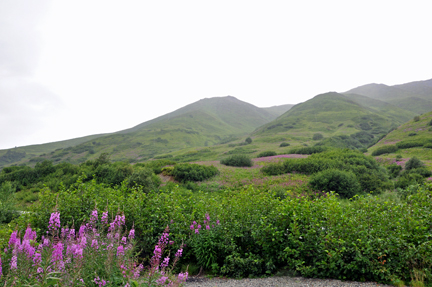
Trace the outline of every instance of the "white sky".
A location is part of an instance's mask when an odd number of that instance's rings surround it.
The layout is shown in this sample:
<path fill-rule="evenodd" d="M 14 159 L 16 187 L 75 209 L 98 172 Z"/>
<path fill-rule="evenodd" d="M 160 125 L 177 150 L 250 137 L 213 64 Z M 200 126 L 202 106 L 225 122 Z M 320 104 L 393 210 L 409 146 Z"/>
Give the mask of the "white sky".
<path fill-rule="evenodd" d="M 325 92 L 334 91 L 343 92 L 357 86 L 375 82 L 391 85 L 432 78 L 431 1 L 324 1 L 220 0 L 216 1 L 196 0 L 148 1 L 72 0 L 0 0 L 0 149 L 55 141 L 93 134 L 122 130 L 167 113 L 203 98 L 230 95 L 260 107 L 299 103 Z"/>

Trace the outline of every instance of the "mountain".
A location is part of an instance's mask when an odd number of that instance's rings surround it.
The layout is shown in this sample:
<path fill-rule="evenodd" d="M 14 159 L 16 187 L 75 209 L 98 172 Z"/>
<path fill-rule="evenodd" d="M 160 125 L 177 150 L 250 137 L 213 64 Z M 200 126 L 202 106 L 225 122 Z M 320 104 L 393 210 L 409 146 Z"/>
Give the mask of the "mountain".
<path fill-rule="evenodd" d="M 392 128 L 396 127 L 412 116 L 414 114 L 402 110 L 390 104 L 360 96 L 350 95 L 348 96 L 333 92 L 318 95 L 311 99 L 295 106 L 275 120 L 257 129 L 253 134 L 257 141 L 270 142 L 280 139 L 299 145 L 313 145 L 319 143 L 313 140 L 314 134 L 319 133 L 324 136 L 324 143 L 329 145 L 336 144 L 333 140 L 330 142 L 325 142 L 326 139 L 337 136 L 344 140 L 354 141 L 348 147 L 357 147 L 366 146 L 386 133 Z M 398 118 L 397 114 L 398 112 L 402 113 Z M 360 144 L 355 141 L 360 141 Z"/>
<path fill-rule="evenodd" d="M 389 86 L 382 84 L 370 84 L 361 86 L 350 90 L 343 94 L 356 94 L 365 96 L 390 103 L 400 108 L 419 114 L 432 111 L 432 79 L 428 80 L 411 82 L 399 85 Z"/>
<path fill-rule="evenodd" d="M 265 108 L 261 108 L 272 114 L 276 117 L 277 117 L 283 114 L 289 110 L 295 105 L 292 104 L 285 104 L 287 105 L 274 106 Z"/>
<path fill-rule="evenodd" d="M 36 162 L 48 159 L 55 162 L 66 161 L 74 163 L 79 163 L 97 157 L 103 153 L 109 153 L 112 160 L 130 160 L 137 161 L 149 159 L 158 155 L 193 147 L 204 147 L 238 139 L 277 117 L 277 113 L 271 113 L 263 109 L 239 100 L 234 97 L 229 96 L 225 97 L 209 98 L 203 99 L 162 116 L 140 124 L 129 129 L 110 134 L 89 138 L 90 140 L 80 142 L 75 145 L 61 147 L 47 153 L 46 145 L 41 145 L 42 149 L 46 154 L 33 152 L 28 157 L 30 147 L 20 147 L 12 150 L 3 150 L 0 156 L 4 156 L 4 161 L 0 161 L 0 166 L 13 163 Z"/>

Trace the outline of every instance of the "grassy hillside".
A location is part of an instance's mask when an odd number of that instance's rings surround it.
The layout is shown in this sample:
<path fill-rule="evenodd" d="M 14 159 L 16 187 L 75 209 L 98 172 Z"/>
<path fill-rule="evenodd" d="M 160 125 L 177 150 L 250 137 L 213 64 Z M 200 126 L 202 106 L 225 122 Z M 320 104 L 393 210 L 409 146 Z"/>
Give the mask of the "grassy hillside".
<path fill-rule="evenodd" d="M 93 135 L 61 141 L 43 144 L 33 145 L 21 147 L 17 147 L 12 149 L 0 150 L 0 167 L 6 165 L 22 161 L 28 160 L 33 157 L 42 155 L 53 151 L 67 148 L 78 145 L 82 143 L 88 142 L 100 137 L 104 136 L 106 134 L 99 134 L 97 135 Z"/>
<path fill-rule="evenodd" d="M 432 161 L 432 128 L 431 124 L 432 116 L 432 112 L 429 112 L 418 117 L 418 121 L 413 119 L 395 129 L 368 150 L 368 154 L 372 154 L 377 150 L 392 146 L 396 146 L 397 150 L 396 151 L 379 155 L 379 157 L 386 159 L 394 159 L 398 156 L 404 159 L 407 159 L 415 156 L 421 159 L 421 160 Z"/>
<path fill-rule="evenodd" d="M 370 108 L 362 105 L 347 96 L 332 92 L 317 96 L 301 104 L 295 106 L 277 119 L 257 129 L 254 133 L 257 142 L 287 141 L 294 145 L 313 145 L 319 142 L 313 139 L 314 135 L 318 133 L 322 135 L 324 139 L 336 136 L 347 136 L 361 132 L 367 133 L 371 139 L 375 139 L 386 133 L 393 127 L 395 127 L 404 121 L 411 114 L 404 112 L 401 118 L 396 117 L 398 108 L 383 104 L 383 107 Z"/>
<path fill-rule="evenodd" d="M 181 150 L 187 153 L 189 148 L 206 147 L 225 143 L 236 140 L 244 140 L 245 136 L 258 127 L 274 119 L 276 116 L 262 109 L 241 101 L 232 96 L 218 98 L 204 99 L 163 116 L 136 126 L 130 129 L 92 139 L 74 146 L 58 149 L 31 159 L 33 163 L 47 159 L 56 162 L 66 161 L 73 163 L 80 163 L 98 156 L 103 153 L 111 154 L 111 159 L 117 160 L 141 161 L 168 154 Z M 18 154 L 18 163 L 28 162 L 28 157 L 20 158 Z"/>
<path fill-rule="evenodd" d="M 382 84 L 370 84 L 358 87 L 348 91 L 344 94 L 356 94 L 387 102 L 406 110 L 419 114 L 431 111 L 432 109 L 432 79 L 429 80 L 412 82 L 399 85 L 389 86 Z"/>

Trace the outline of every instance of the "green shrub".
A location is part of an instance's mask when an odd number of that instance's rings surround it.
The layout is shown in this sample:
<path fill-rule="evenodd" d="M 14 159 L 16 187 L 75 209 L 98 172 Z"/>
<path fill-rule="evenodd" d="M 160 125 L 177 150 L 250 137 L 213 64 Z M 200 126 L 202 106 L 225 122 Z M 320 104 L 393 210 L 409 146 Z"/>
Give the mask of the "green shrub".
<path fill-rule="evenodd" d="M 251 144 L 252 143 L 252 139 L 249 137 L 245 139 L 245 141 L 247 144 Z"/>
<path fill-rule="evenodd" d="M 290 146 L 290 144 L 286 142 L 282 142 L 279 147 L 285 147 Z"/>
<path fill-rule="evenodd" d="M 219 172 L 217 168 L 213 166 L 203 166 L 203 165 L 183 163 L 184 164 L 179 164 L 175 165 L 172 174 L 176 180 L 184 183 L 187 182 L 203 181 L 208 179 L 218 174 Z"/>
<path fill-rule="evenodd" d="M 431 142 L 428 140 L 411 140 L 407 141 L 403 141 L 396 143 L 396 145 L 399 149 L 403 149 L 415 147 L 420 147 L 424 145 L 425 144 Z"/>
<path fill-rule="evenodd" d="M 4 183 L 0 185 L 0 224 L 2 224 L 11 222 L 13 218 L 17 217 L 17 212 L 15 206 L 15 189 L 11 183 L 9 182 L 4 182 Z"/>
<path fill-rule="evenodd" d="M 424 163 L 421 160 L 414 156 L 410 160 L 409 159 L 405 165 L 405 169 L 409 171 L 409 170 L 419 168 L 424 167 Z"/>
<path fill-rule="evenodd" d="M 156 191 L 160 185 L 161 183 L 161 179 L 156 175 L 155 175 L 151 169 L 147 168 L 137 167 L 133 172 L 128 179 L 128 186 L 131 187 L 137 187 L 144 192 L 147 193 L 151 191 Z"/>
<path fill-rule="evenodd" d="M 432 149 L 432 143 L 428 143 L 423 146 L 425 148 L 427 148 Z"/>
<path fill-rule="evenodd" d="M 323 139 L 323 135 L 320 133 L 315 133 L 313 136 L 313 140 L 319 140 Z"/>
<path fill-rule="evenodd" d="M 395 145 L 388 145 L 380 147 L 372 152 L 372 156 L 377 156 L 388 153 L 393 153 L 397 151 L 398 149 L 399 148 Z"/>
<path fill-rule="evenodd" d="M 315 153 L 319 153 L 323 152 L 327 150 L 327 148 L 322 146 L 314 146 L 312 147 L 304 147 L 292 149 L 287 153 L 290 154 L 305 154 L 310 155 Z"/>
<path fill-rule="evenodd" d="M 396 164 L 392 164 L 388 166 L 387 165 L 387 169 L 391 178 L 395 178 L 399 176 L 400 171 L 402 170 L 402 166 Z"/>
<path fill-rule="evenodd" d="M 260 153 L 257 156 L 257 158 L 272 156 L 278 155 L 277 154 L 277 153 L 273 151 L 264 151 Z"/>
<path fill-rule="evenodd" d="M 414 132 L 411 133 L 409 133 L 408 136 L 415 136 L 418 134 Z"/>
<path fill-rule="evenodd" d="M 413 118 L 414 122 L 418 122 L 420 119 L 420 117 L 418 116 L 416 116 Z"/>
<path fill-rule="evenodd" d="M 333 169 L 329 169 L 317 173 L 311 176 L 309 184 L 312 189 L 316 190 L 329 192 L 334 191 L 339 194 L 343 198 L 350 198 L 360 192 L 360 185 L 355 175 L 351 172 Z"/>
<path fill-rule="evenodd" d="M 239 154 L 237 155 L 233 155 L 227 158 L 221 160 L 220 163 L 224 165 L 238 167 L 251 167 L 253 166 L 253 162 L 252 161 L 248 156 Z"/>
<path fill-rule="evenodd" d="M 431 119 L 428 124 L 430 126 L 432 126 L 432 119 Z"/>

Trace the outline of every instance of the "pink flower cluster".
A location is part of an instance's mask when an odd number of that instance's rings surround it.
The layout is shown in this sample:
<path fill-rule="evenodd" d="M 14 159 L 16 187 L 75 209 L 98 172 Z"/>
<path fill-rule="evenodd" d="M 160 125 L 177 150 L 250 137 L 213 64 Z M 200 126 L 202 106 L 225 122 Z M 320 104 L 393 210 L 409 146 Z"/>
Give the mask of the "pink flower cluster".
<path fill-rule="evenodd" d="M 205 220 L 204 218 L 203 223 L 205 226 L 206 230 L 210 230 L 210 229 L 215 227 L 214 224 L 211 224 L 211 221 L 210 217 L 208 213 L 205 214 Z M 203 227 L 200 224 L 195 221 L 194 220 L 190 226 L 190 230 L 194 231 L 195 234 L 199 234 L 199 230 Z M 219 225 L 220 223 L 220 221 L 218 220 L 216 220 L 216 224 Z M 211 225 L 211 228 L 210 226 Z"/>

